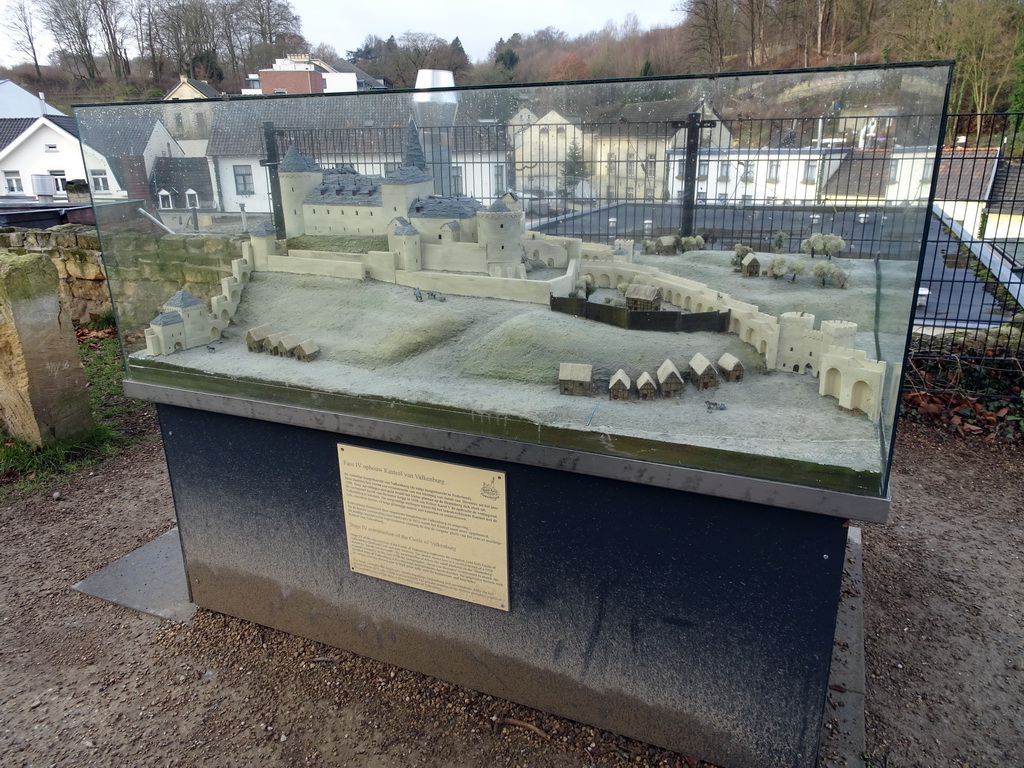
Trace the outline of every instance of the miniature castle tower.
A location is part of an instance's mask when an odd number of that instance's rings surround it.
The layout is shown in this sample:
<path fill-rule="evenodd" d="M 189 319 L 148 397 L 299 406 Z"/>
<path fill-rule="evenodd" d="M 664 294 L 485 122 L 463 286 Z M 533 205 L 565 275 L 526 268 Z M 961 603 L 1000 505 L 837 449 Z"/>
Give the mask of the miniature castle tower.
<path fill-rule="evenodd" d="M 420 232 L 404 218 L 398 217 L 389 225 L 388 248 L 397 255 L 396 267 L 408 271 L 420 271 L 422 267 L 422 253 Z"/>
<path fill-rule="evenodd" d="M 409 120 L 406 145 L 401 166 L 397 169 L 386 174 L 381 187 L 383 213 L 384 217 L 405 216 L 416 199 L 430 197 L 434 192 L 433 176 L 428 172 L 428 167 L 414 121 Z"/>
<path fill-rule="evenodd" d="M 510 208 L 507 203 L 500 199 L 494 202 L 488 209 L 476 211 L 478 242 L 486 248 L 488 272 L 492 277 L 526 278 L 525 267 L 522 262 L 523 247 L 522 242 L 525 232 L 525 213 L 517 208 Z"/>
<path fill-rule="evenodd" d="M 312 159 L 300 154 L 297 148 L 293 144 L 288 149 L 278 167 L 286 233 L 288 237 L 296 237 L 305 234 L 305 226 L 303 214 L 303 201 L 322 180 L 322 171 Z"/>

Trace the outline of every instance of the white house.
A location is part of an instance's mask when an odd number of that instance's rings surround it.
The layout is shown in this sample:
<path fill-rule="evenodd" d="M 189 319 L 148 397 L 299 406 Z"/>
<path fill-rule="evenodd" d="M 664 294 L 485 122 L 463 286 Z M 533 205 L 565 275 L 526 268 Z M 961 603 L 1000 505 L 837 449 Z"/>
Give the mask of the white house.
<path fill-rule="evenodd" d="M 0 190 L 0 198 L 48 202 L 67 200 L 66 183 L 70 180 L 102 179 L 110 196 L 124 196 L 124 190 L 112 168 L 105 158 L 90 146 L 80 144 L 74 118 L 61 115 L 49 115 L 33 118 L 16 118 L 0 119 L 0 170 L 3 176 L 3 186 Z M 86 160 L 83 164 L 83 152 Z"/>

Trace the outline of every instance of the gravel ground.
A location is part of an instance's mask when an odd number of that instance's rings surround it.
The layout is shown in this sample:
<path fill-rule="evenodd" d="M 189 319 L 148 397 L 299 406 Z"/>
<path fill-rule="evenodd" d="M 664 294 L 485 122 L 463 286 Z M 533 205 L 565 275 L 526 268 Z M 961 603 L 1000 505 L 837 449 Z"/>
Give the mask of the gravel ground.
<path fill-rule="evenodd" d="M 189 627 L 162 621 L 75 592 L 70 586 L 173 526 L 173 511 L 159 439 L 152 434 L 128 453 L 40 491 L 0 502 L 3 589 L 0 605 L 0 764 L 14 766 L 87 765 L 187 766 L 300 765 L 403 766 L 697 766 L 698 761 L 233 618 L 200 610 Z M 984 442 L 967 442 L 907 427 L 898 441 L 893 481 L 894 515 L 890 525 L 865 527 L 868 747 L 875 766 L 1007 766 L 1024 764 L 1024 663 L 1021 469 L 1022 451 Z"/>

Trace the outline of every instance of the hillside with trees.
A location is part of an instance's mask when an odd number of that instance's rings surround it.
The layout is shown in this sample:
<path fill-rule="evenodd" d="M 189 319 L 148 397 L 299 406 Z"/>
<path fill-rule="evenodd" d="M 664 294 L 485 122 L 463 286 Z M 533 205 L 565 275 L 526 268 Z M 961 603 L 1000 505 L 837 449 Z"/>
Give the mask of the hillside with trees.
<path fill-rule="evenodd" d="M 485 61 L 471 62 L 458 35 L 449 40 L 428 33 L 406 32 L 385 38 L 369 33 L 357 50 L 344 52 L 344 58 L 371 74 L 388 78 L 396 87 L 412 87 L 419 68 L 452 69 L 459 84 L 554 81 L 943 59 L 958 61 L 951 110 L 985 112 L 1024 108 L 1024 6 L 1009 0 L 677 0 L 678 26 L 643 30 L 632 13 L 620 26 L 610 22 L 601 29 L 574 38 L 551 26 L 530 32 L 512 30 L 495 42 Z M 246 75 L 289 53 L 309 52 L 331 64 L 343 58 L 328 42 L 314 43 L 303 37 L 301 19 L 287 0 L 8 0 L 4 20 L 11 48 L 23 56 L 25 63 L 0 73 L 64 106 L 72 102 L 157 97 L 175 82 L 180 72 L 207 81 L 226 92 L 238 92 Z M 57 45 L 46 61 L 40 60 L 38 41 L 45 30 Z"/>

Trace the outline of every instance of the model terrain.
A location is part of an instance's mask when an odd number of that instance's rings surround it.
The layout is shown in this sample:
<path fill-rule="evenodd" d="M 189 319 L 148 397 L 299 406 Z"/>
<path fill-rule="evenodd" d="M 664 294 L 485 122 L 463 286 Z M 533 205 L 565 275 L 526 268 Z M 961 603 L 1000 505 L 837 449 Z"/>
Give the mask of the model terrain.
<path fill-rule="evenodd" d="M 515 196 L 507 195 L 486 207 L 472 199 L 433 197 L 429 177 L 413 163 L 383 178 L 362 176 L 345 167 L 323 170 L 291 152 L 281 170 L 288 191 L 288 233 L 317 239 L 366 237 L 389 250 L 356 252 L 284 250 L 271 232 L 254 234 L 206 314 L 174 319 L 206 301 L 175 293 L 147 329 L 147 351 L 131 357 L 140 379 L 173 382 L 182 370 L 191 371 L 198 387 L 309 404 L 343 412 L 648 459 L 763 476 L 786 475 L 787 463 L 849 470 L 859 478 L 839 486 L 877 494 L 885 437 L 881 432 L 899 372 L 883 360 L 901 361 L 916 264 L 840 259 L 849 277 L 845 288 L 824 288 L 811 273 L 789 279 L 735 273 L 728 252 L 698 250 L 679 255 L 641 255 L 630 241 L 596 244 L 527 231 Z M 726 332 L 667 332 L 629 329 L 550 309 L 551 297 L 585 295 L 592 307 L 644 300 L 634 309 L 719 317 Z M 559 369 L 567 364 L 589 367 L 593 397 L 567 397 L 559 392 Z M 659 391 L 659 370 L 679 370 L 685 386 L 671 397 Z M 722 361 L 742 372 L 742 381 L 727 381 Z M 167 336 L 192 324 L 187 344 Z M 805 253 L 785 257 L 814 264 Z M 750 467 L 750 456 L 761 457 L 763 467 Z"/>

